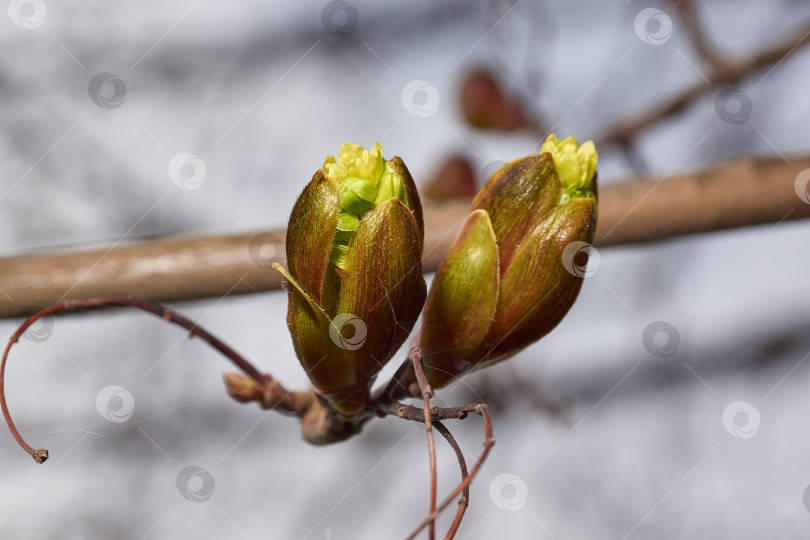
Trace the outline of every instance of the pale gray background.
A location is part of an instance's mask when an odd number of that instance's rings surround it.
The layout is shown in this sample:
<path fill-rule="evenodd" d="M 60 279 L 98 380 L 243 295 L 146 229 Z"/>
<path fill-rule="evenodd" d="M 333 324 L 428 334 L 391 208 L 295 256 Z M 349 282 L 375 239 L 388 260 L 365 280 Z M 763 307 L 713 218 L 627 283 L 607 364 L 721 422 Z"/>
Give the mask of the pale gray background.
<path fill-rule="evenodd" d="M 360 26 L 347 38 L 328 33 L 321 20 L 325 2 L 153 2 L 49 2 L 42 26 L 26 31 L 0 15 L 0 249 L 4 255 L 42 247 L 182 232 L 240 232 L 284 225 L 294 199 L 328 153 L 334 153 L 341 142 L 383 143 L 384 153 L 401 155 L 422 184 L 449 151 L 467 153 L 480 168 L 537 150 L 538 137 L 475 131 L 463 123 L 456 99 L 459 82 L 472 67 L 498 65 L 503 82 L 531 96 L 535 108 L 560 135 L 595 136 L 611 122 L 699 81 L 701 66 L 669 4 L 637 1 L 524 2 L 507 16 L 486 2 L 384 3 L 352 0 Z M 458 538 L 560 539 L 659 538 L 804 538 L 810 526 L 802 495 L 810 480 L 808 417 L 810 406 L 808 223 L 795 221 L 640 246 L 605 249 L 575 308 L 553 334 L 513 359 L 438 395 L 447 405 L 483 399 L 492 404 L 497 445 L 472 490 L 472 503 Z M 45 441 L 53 459 L 39 467 L 0 429 L 0 535 L 4 538 L 253 538 L 368 539 L 404 537 L 426 513 L 428 487 L 427 457 L 422 427 L 391 419 L 371 423 L 363 435 L 345 444 L 319 449 L 300 441 L 296 421 L 227 399 L 219 375 L 230 366 L 202 343 L 187 340 L 181 331 L 140 313 L 111 312 L 58 319 L 44 343 L 23 342 L 13 352 L 7 375 L 10 408 L 26 438 Z M 747 153 L 788 156 L 808 150 L 810 52 L 800 48 L 766 76 L 763 70 L 738 85 L 753 101 L 752 115 L 742 126 L 724 123 L 714 112 L 714 92 L 640 138 L 640 152 L 657 178 Z M 306 386 L 285 326 L 284 293 L 177 305 L 291 387 Z M 741 55 L 782 39 L 810 17 L 810 4 L 797 1 L 726 1 L 698 2 L 713 41 L 721 50 Z M 634 33 L 634 17 L 651 5 L 673 15 L 671 39 L 658 47 L 645 43 Z M 135 413 L 125 424 L 110 423 L 97 412 L 96 395 L 109 384 L 126 388 L 135 398 Z M 175 186 L 167 172 L 170 159 L 182 151 L 200 155 L 208 168 L 203 185 L 192 192 Z M 660 319 L 674 325 L 681 339 L 677 354 L 667 359 L 651 356 L 641 341 L 645 326 Z M 88 97 L 89 81 L 100 71 L 119 75 L 128 90 L 120 108 L 102 109 Z M 737 400 L 751 403 L 762 416 L 752 438 L 734 438 L 720 420 L 726 405 Z M 203 503 L 188 502 L 176 487 L 179 472 L 190 464 L 205 468 L 216 481 L 212 497 Z M 439 90 L 439 107 L 428 117 L 413 116 L 403 105 L 401 91 L 412 80 L 424 80 Z M 481 423 L 475 418 L 451 425 L 471 461 L 480 449 Z M 632 174 L 623 156 L 607 150 L 600 155 L 600 176 L 605 182 Z M 459 476 L 452 457 L 439 440 L 441 493 L 450 490 Z M 562 418 L 538 408 L 534 394 L 562 405 Z M 15 325 L 4 320 L 0 335 L 9 336 Z"/>

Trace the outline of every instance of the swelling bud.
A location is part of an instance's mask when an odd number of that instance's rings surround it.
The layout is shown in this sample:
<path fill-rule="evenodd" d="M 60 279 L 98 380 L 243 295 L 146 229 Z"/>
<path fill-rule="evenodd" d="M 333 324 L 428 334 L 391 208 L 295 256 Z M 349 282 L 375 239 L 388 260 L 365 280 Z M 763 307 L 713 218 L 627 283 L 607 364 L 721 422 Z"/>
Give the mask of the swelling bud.
<path fill-rule="evenodd" d="M 277 264 L 273 267 L 284 276 L 288 293 L 288 324 L 297 356 L 319 395 L 344 417 L 352 417 L 368 403 L 370 387 L 379 371 L 407 338 L 424 304 L 426 292 L 421 263 L 424 229 L 421 206 L 413 179 L 400 158 L 384 159 L 379 142 L 369 151 L 356 144 L 346 143 L 341 146 L 336 156 L 329 156 L 299 197 L 290 216 L 286 237 L 287 269 Z"/>
<path fill-rule="evenodd" d="M 467 217 L 450 251 L 437 270 L 425 307 L 419 344 L 423 352 L 427 378 L 432 386 L 441 387 L 472 369 L 479 369 L 508 358 L 550 332 L 562 319 L 573 304 L 584 279 L 567 271 L 563 263 L 563 250 L 573 241 L 592 242 L 596 216 L 596 149 L 591 141 L 581 145 L 572 137 L 562 140 L 551 134 L 541 148 L 541 153 L 509 162 L 491 176 L 474 199 Z"/>

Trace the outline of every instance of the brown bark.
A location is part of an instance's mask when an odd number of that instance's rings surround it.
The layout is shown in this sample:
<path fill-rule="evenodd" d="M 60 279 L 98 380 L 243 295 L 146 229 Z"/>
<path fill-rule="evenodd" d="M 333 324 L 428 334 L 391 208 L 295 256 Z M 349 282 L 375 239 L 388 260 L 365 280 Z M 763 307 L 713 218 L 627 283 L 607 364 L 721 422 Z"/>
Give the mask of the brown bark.
<path fill-rule="evenodd" d="M 15 317 L 67 299 L 82 299 L 103 296 L 134 296 L 156 302 L 167 302 L 265 291 L 281 288 L 281 277 L 269 267 L 274 262 L 284 263 L 284 231 L 277 230 L 230 236 L 171 237 L 128 242 L 102 249 L 43 252 L 0 258 L 0 317 Z M 661 240 L 677 236 L 800 218 L 810 217 L 810 207 L 796 193 L 795 182 L 800 171 L 810 168 L 810 157 L 796 157 L 791 163 L 771 158 L 744 158 L 673 178 L 654 176 L 601 186 L 599 196 L 599 212 L 595 244 L 599 247 Z M 425 246 L 423 258 L 425 271 L 433 271 L 449 249 L 468 206 L 467 201 L 425 204 Z"/>

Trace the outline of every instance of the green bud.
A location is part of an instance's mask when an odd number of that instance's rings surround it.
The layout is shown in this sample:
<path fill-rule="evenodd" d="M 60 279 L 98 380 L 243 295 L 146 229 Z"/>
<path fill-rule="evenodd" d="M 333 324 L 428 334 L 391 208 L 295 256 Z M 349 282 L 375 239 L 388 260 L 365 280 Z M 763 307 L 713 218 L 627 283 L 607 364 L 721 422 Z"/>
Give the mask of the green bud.
<path fill-rule="evenodd" d="M 576 241 L 592 242 L 596 215 L 595 181 L 597 156 L 592 141 L 580 146 L 573 137 L 560 141 L 552 134 L 546 141 L 540 154 L 517 159 L 501 167 L 486 183 L 473 201 L 470 212 L 447 256 L 438 268 L 425 307 L 419 343 L 423 350 L 427 377 L 433 386 L 440 387 L 469 370 L 482 368 L 507 358 L 544 336 L 560 322 L 577 297 L 583 278 L 564 268 L 563 252 L 570 243 Z"/>
<path fill-rule="evenodd" d="M 378 372 L 404 342 L 416 321 L 424 303 L 426 292 L 421 265 L 424 229 L 420 202 L 413 179 L 400 158 L 384 161 L 379 143 L 370 152 L 355 144 L 343 144 L 336 158 L 330 156 L 301 194 L 291 213 L 286 242 L 288 270 L 278 265 L 273 265 L 286 279 L 289 296 L 287 320 L 297 355 L 317 391 L 347 418 L 356 414 L 368 401 L 370 388 Z"/>
<path fill-rule="evenodd" d="M 564 185 L 563 194 L 560 201 L 562 203 L 573 198 L 584 197 L 596 198 L 591 185 L 595 177 L 598 156 L 593 141 L 588 141 L 580 146 L 573 136 L 560 141 L 555 134 L 550 134 L 541 148 L 541 153 L 549 153 L 555 162 L 559 176 Z"/>
<path fill-rule="evenodd" d="M 358 145 L 350 143 L 343 143 L 336 157 L 327 155 L 323 168 L 324 173 L 337 181 L 341 205 L 340 219 L 330 261 L 339 268 L 344 269 L 346 255 L 349 241 L 361 218 L 378 204 L 392 198 L 397 198 L 407 203 L 408 198 L 405 192 L 405 182 L 401 175 L 397 173 L 395 163 L 384 161 L 380 143 L 375 143 L 370 152 Z"/>

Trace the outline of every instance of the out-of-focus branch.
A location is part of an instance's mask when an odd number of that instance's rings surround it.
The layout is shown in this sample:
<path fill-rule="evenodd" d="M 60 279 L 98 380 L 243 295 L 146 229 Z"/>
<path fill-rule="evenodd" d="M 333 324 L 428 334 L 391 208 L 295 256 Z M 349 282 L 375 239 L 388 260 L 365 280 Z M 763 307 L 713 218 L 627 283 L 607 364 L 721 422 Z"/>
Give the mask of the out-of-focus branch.
<path fill-rule="evenodd" d="M 0 258 L 0 317 L 14 317 L 35 312 L 39 308 L 67 299 L 83 299 L 101 296 L 135 296 L 157 302 L 178 301 L 264 291 L 281 288 L 281 277 L 269 267 L 274 262 L 284 263 L 284 231 L 271 231 L 233 236 L 169 237 L 134 242 L 101 249 L 38 253 Z M 800 218 L 810 217 L 810 206 L 797 196 L 795 185 L 799 172 L 810 167 L 810 156 L 791 159 L 791 163 L 772 158 L 745 158 L 674 178 L 649 177 L 603 186 L 599 193 L 599 211 L 595 244 L 601 246 L 655 241 L 677 236 Z M 467 211 L 468 201 L 426 204 L 425 209 L 425 249 L 423 260 L 425 272 L 433 271 L 447 252 Z"/>
<path fill-rule="evenodd" d="M 715 167 L 675 178 L 665 180 L 653 175 L 628 182 L 610 185 L 603 190 L 605 196 L 600 199 L 595 245 L 600 246 L 648 242 L 678 236 L 781 221 L 810 217 L 810 206 L 799 197 L 796 190 L 796 180 L 801 171 L 810 168 L 810 157 L 792 159 L 790 165 L 781 159 L 763 158 L 747 158 L 725 163 Z"/>
<path fill-rule="evenodd" d="M 793 36 L 776 46 L 759 52 L 741 60 L 730 60 L 717 57 L 708 49 L 700 33 L 697 20 L 690 5 L 679 11 L 686 14 L 685 23 L 690 32 L 693 44 L 704 59 L 708 57 L 711 69 L 704 80 L 699 81 L 679 94 L 631 120 L 622 122 L 607 130 L 602 136 L 597 138 L 597 148 L 609 144 L 619 144 L 625 146 L 639 133 L 666 118 L 679 112 L 700 97 L 712 90 L 716 90 L 718 85 L 732 84 L 761 69 L 781 61 L 789 54 L 810 42 L 810 25 L 805 25 Z"/>
<path fill-rule="evenodd" d="M 722 60 L 717 56 L 715 52 L 708 44 L 693 0 L 673 0 L 674 7 L 677 9 L 681 20 L 691 41 L 692 46 L 701 58 L 708 64 L 716 68 L 722 64 Z"/>

